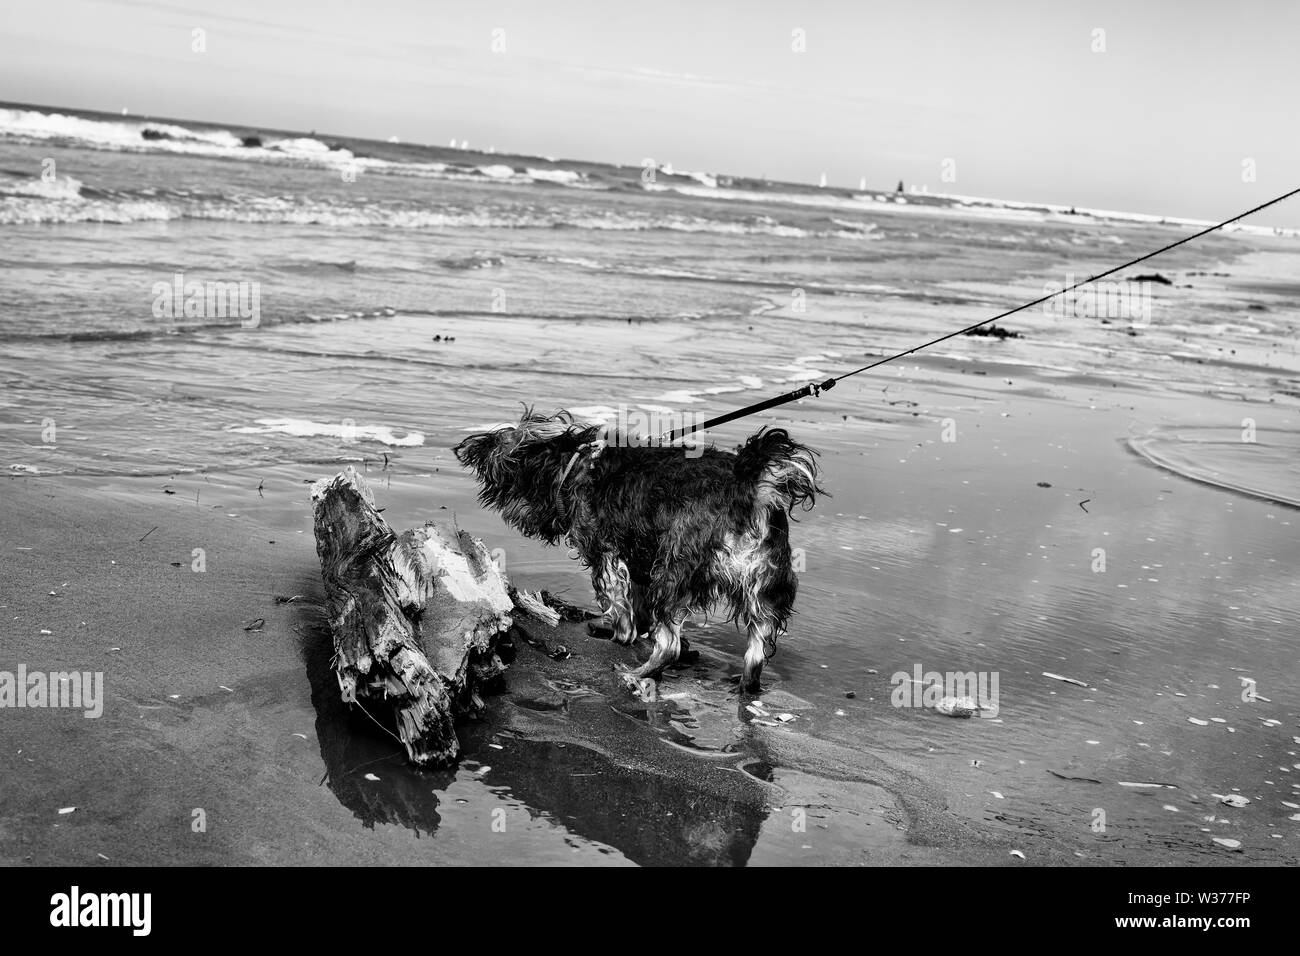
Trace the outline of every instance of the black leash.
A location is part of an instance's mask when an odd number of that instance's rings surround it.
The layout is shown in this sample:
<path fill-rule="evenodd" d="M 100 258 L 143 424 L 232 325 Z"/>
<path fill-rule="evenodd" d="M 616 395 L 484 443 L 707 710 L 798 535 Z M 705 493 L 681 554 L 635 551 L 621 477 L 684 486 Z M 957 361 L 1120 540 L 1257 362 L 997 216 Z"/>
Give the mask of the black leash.
<path fill-rule="evenodd" d="M 812 383 L 787 393 L 708 420 L 703 423 L 670 431 L 661 436 L 661 441 L 672 442 L 698 431 L 704 430 L 809 396 L 815 397 L 832 388 L 841 380 L 875 368 L 1040 304 L 1128 268 L 1204 236 L 1299 194 L 1300 187 L 1287 193 L 1144 255 L 1082 280 L 1069 287 L 1050 293 L 964 328 L 956 330 L 901 352 L 884 357 L 862 367 L 818 383 Z"/>

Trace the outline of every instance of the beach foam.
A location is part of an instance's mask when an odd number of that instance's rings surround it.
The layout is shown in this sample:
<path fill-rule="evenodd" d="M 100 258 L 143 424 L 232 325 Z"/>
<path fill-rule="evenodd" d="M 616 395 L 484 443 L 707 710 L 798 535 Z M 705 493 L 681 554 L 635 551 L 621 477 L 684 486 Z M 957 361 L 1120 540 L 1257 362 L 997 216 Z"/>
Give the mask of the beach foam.
<path fill-rule="evenodd" d="M 335 438 L 345 441 L 373 441 L 394 447 L 415 447 L 424 445 L 425 437 L 421 432 L 411 431 L 399 437 L 389 426 L 349 425 L 342 423 L 320 423 L 305 419 L 284 418 L 280 419 L 266 418 L 256 420 L 256 424 L 251 426 L 231 426 L 226 430 L 238 434 L 263 434 L 276 433 L 302 437 L 324 437 Z"/>

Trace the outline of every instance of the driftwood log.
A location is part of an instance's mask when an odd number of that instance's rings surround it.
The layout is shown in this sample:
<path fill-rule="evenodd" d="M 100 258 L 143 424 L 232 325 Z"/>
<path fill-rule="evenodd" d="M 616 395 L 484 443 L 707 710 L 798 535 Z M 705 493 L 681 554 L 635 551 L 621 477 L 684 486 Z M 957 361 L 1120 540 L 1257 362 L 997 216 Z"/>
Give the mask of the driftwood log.
<path fill-rule="evenodd" d="M 477 689 L 505 671 L 499 639 L 512 625 L 511 589 L 482 542 L 466 533 L 432 523 L 396 534 L 376 509 L 369 487 L 352 466 L 346 471 L 312 485 L 315 537 L 325 586 L 327 611 L 335 649 L 333 663 L 343 700 L 390 714 L 411 762 L 419 766 L 443 766 L 455 760 L 460 750 L 453 723 L 457 717 L 473 713 L 484 707 Z"/>

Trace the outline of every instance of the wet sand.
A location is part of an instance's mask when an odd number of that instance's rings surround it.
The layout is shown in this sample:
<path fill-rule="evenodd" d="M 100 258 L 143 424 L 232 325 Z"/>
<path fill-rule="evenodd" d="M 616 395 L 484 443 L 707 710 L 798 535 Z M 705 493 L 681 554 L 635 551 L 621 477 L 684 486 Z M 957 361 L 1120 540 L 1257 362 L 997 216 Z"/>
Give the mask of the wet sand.
<path fill-rule="evenodd" d="M 755 734 L 742 753 L 706 759 L 683 752 L 656 735 L 646 706 L 622 695 L 611 667 L 629 652 L 574 630 L 572 658 L 557 662 L 520 640 L 507 692 L 492 699 L 490 720 L 461 728 L 466 758 L 455 772 L 418 772 L 406 767 L 393 741 L 340 703 L 328 661 L 332 650 L 319 613 L 320 588 L 310 535 L 267 536 L 249 523 L 166 499 L 154 507 L 40 481 L 7 481 L 0 572 L 12 585 L 4 608 L 9 654 L 36 669 L 104 671 L 107 702 L 99 720 L 63 709 L 5 711 L 1 723 L 0 861 L 7 865 L 186 864 L 670 863 L 917 862 L 996 859 L 1000 855 L 962 828 L 937 822 L 934 794 L 888 770 L 836 772 L 830 780 L 777 764 L 790 743 Z M 192 548 L 203 547 L 207 570 L 192 571 Z M 795 829 L 793 811 L 807 809 L 806 832 Z M 196 810 L 204 811 L 206 832 L 195 832 Z M 918 821 L 928 830 L 925 840 L 913 840 Z"/>
<path fill-rule="evenodd" d="M 1272 678 L 1295 668 L 1294 512 L 1160 472 L 1113 438 L 1122 397 L 1058 442 L 1060 423 L 1089 402 L 1061 383 L 1056 394 L 1010 397 L 993 419 L 1015 458 L 997 440 L 944 446 L 876 430 L 870 454 L 832 439 L 828 422 L 798 421 L 801 437 L 823 447 L 834 499 L 822 502 L 793 532 L 810 556 L 799 602 L 816 607 L 817 627 L 795 625 L 765 677 L 764 707 L 796 716 L 781 728 L 755 723 L 734 689 L 742 640 L 720 623 L 695 622 L 686 632 L 700 660 L 668 672 L 655 706 L 630 698 L 613 672 L 634 654 L 581 632 L 558 634 L 524 623 L 532 639 L 569 645 L 573 655 L 559 662 L 519 639 L 516 660 L 485 721 L 461 728 L 466 758 L 453 772 L 414 772 L 381 729 L 337 700 L 303 475 L 253 483 L 248 475 L 187 476 L 160 489 L 155 479 L 9 478 L 0 528 L 7 657 L 39 670 L 104 670 L 107 702 L 99 720 L 68 710 L 11 710 L 0 713 L 0 862 L 21 864 L 230 864 L 1018 864 L 1071 864 L 1296 863 L 1294 736 L 1300 733 L 1294 689 Z M 444 469 L 428 477 L 371 473 L 377 498 L 395 528 L 446 515 L 506 551 L 515 583 L 591 598 L 580 571 L 557 550 L 520 540 L 475 507 L 466 476 Z M 920 661 L 929 669 L 998 669 L 1002 677 L 999 720 L 958 720 L 890 705 L 890 675 Z M 1246 589 L 1260 618 L 1215 611 L 1218 592 Z M 1179 576 L 1178 598 L 1123 592 L 1159 574 Z M 1113 550 L 1105 600 L 1088 565 L 1096 541 Z M 1237 676 L 1254 673 L 1267 702 L 1239 700 Z M 984 523 L 933 522 L 936 499 L 961 519 L 978 510 Z M 1221 805 L 1216 796 L 1239 788 L 1253 803 L 1242 810 Z M 1087 689 L 1041 677 L 1042 670 L 1084 679 Z M 1241 853 L 1211 842 L 1214 836 L 1241 840 Z M 1197 592 L 1197 576 L 1230 580 Z M 207 570 L 191 570 L 199 547 Z"/>

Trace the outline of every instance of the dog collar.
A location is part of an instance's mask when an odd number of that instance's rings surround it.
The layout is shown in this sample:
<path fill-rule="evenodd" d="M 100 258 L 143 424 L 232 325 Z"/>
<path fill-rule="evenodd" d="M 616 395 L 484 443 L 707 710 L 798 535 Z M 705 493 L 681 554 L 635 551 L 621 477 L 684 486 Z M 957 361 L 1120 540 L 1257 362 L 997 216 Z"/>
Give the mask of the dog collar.
<path fill-rule="evenodd" d="M 571 457 L 560 478 L 559 484 L 562 486 L 567 478 L 574 465 L 582 453 L 582 448 L 580 447 Z"/>
<path fill-rule="evenodd" d="M 563 485 L 573 467 L 584 452 L 589 452 L 593 458 L 598 456 L 600 452 L 607 444 L 606 440 L 602 437 L 579 446 L 569 460 L 559 480 L 559 486 Z"/>

